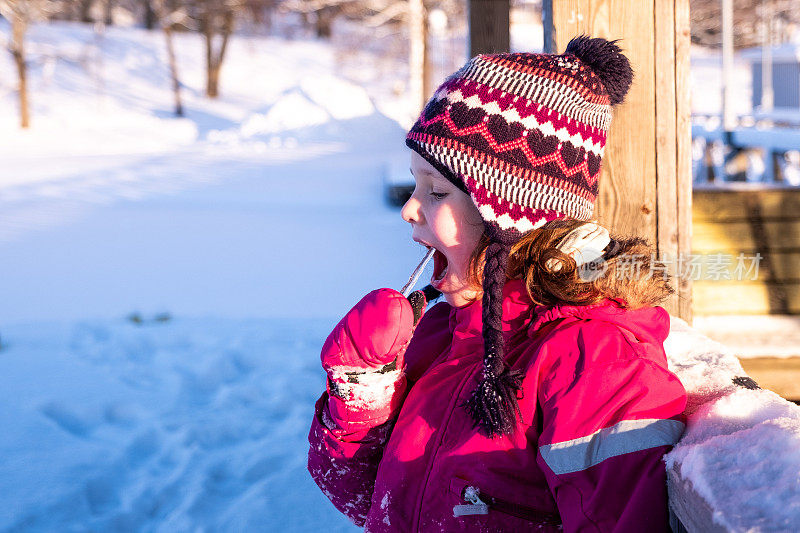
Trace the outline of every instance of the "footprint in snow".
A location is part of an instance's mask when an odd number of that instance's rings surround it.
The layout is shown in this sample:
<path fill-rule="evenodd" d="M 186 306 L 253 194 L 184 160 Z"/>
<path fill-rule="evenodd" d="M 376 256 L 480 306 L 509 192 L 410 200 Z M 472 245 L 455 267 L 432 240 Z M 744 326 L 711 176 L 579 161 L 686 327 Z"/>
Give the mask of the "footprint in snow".
<path fill-rule="evenodd" d="M 68 409 L 68 408 L 55 402 L 49 402 L 39 408 L 43 415 L 50 419 L 65 431 L 77 437 L 86 438 L 97 425 L 83 416 Z"/>

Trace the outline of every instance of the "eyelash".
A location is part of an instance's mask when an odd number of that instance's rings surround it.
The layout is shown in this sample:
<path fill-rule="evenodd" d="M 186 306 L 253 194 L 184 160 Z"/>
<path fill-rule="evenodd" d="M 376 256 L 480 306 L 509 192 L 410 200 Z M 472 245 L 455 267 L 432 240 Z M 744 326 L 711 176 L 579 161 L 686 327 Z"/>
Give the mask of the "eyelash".
<path fill-rule="evenodd" d="M 443 193 L 431 192 L 430 195 L 434 197 L 437 201 L 440 200 L 444 199 L 447 195 L 449 193 Z"/>

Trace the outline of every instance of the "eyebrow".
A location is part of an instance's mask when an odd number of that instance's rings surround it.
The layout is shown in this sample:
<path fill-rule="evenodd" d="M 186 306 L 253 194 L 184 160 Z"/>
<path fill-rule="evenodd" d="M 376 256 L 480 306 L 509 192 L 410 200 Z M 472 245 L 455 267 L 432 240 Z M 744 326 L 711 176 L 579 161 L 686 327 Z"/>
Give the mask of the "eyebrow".
<path fill-rule="evenodd" d="M 436 173 L 429 171 L 431 170 L 423 169 L 418 172 L 422 175 L 437 178 L 435 177 L 440 177 L 435 174 Z M 414 173 L 410 167 L 409 166 L 409 171 L 414 177 Z"/>

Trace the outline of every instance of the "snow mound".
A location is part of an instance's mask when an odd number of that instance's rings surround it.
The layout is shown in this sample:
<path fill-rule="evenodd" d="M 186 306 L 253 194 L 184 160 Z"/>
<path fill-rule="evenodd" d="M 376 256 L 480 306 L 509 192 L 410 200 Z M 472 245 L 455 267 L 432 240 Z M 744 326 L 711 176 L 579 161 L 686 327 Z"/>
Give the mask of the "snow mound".
<path fill-rule="evenodd" d="M 240 129 L 243 136 L 248 137 L 320 125 L 330 120 L 331 116 L 327 111 L 310 100 L 299 91 L 294 90 L 282 97 L 272 105 L 267 113 L 251 115 L 243 124 Z"/>
<path fill-rule="evenodd" d="M 315 102 L 324 108 L 337 120 L 345 120 L 369 115 L 375 112 L 375 108 L 367 92 L 361 87 L 335 76 L 331 74 L 304 78 L 300 84 L 301 89 Z"/>
<path fill-rule="evenodd" d="M 736 357 L 728 348 L 704 336 L 673 316 L 671 332 L 665 343 L 670 369 L 678 375 L 687 390 L 687 426 L 684 436 L 665 458 L 668 469 L 679 474 L 705 502 L 715 523 L 730 531 L 800 531 L 800 452 L 800 408 L 768 390 L 743 388 L 732 380 L 746 375 Z"/>

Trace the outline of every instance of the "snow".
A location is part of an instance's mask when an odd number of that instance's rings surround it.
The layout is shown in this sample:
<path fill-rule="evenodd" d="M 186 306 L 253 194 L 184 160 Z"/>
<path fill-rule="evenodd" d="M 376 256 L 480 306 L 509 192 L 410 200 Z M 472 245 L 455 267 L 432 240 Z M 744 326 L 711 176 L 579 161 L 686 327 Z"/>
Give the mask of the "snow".
<path fill-rule="evenodd" d="M 335 366 L 330 369 L 330 377 L 335 381 L 345 403 L 352 412 L 363 412 L 384 407 L 389 404 L 396 391 L 402 375 L 402 369 L 397 369 L 381 373 L 373 371 L 364 372 L 362 367 Z M 349 382 L 348 374 L 357 373 L 357 382 Z"/>
<path fill-rule="evenodd" d="M 1 531 L 139 530 L 150 531 L 355 530 L 348 520 L 334 509 L 306 472 L 307 433 L 315 401 L 326 388 L 318 352 L 331 327 L 362 295 L 377 287 L 400 287 L 426 250 L 409 240 L 409 228 L 384 201 L 381 178 L 387 166 L 407 157 L 402 137 L 414 114 L 403 87 L 406 66 L 362 46 L 346 60 L 330 46 L 313 40 L 247 35 L 234 36 L 222 71 L 221 96 L 216 102 L 204 98 L 203 46 L 196 34 L 175 35 L 186 117 L 174 117 L 162 34 L 114 26 L 97 35 L 86 24 L 33 24 L 27 38 L 33 123 L 29 131 L 18 130 L 13 75 L 0 76 L 0 185 L 0 425 L 0 493 L 6 498 L 0 513 Z M 797 457 L 779 451 L 798 446 L 797 409 L 766 391 L 746 391 L 733 386 L 730 379 L 744 372 L 724 348 L 677 327 L 668 341 L 671 362 L 691 393 L 688 435 L 670 456 L 719 507 L 750 520 L 759 501 L 774 516 L 796 525 Z M 515 47 L 538 48 L 541 25 L 522 19 L 511 35 Z M 459 35 L 438 44 L 439 67 L 451 72 L 448 61 L 458 62 Z M 741 498 L 732 484 L 712 475 L 719 468 L 744 469 Z M 14 72 L 9 54 L 0 54 L 0 73 Z M 738 441 L 748 444 L 748 454 L 729 454 Z M 0 19 L 0 42 L 9 39 L 9 25 Z"/>
<path fill-rule="evenodd" d="M 800 452 L 800 407 L 767 390 L 750 390 L 734 384 L 733 378 L 746 375 L 737 359 L 729 348 L 706 337 L 673 316 L 670 335 L 664 345 L 671 369 L 680 378 L 688 393 L 687 426 L 684 436 L 666 458 L 668 468 L 677 470 L 682 478 L 690 481 L 694 489 L 709 505 L 713 512 L 713 520 L 730 531 L 800 531 Z"/>
<path fill-rule="evenodd" d="M 705 115 L 719 115 L 722 111 L 722 66 L 721 51 L 703 47 L 692 44 L 690 52 L 690 84 L 692 114 Z M 735 54 L 732 69 L 732 95 L 731 102 L 736 115 L 746 115 L 752 113 L 752 74 L 750 64 L 741 54 Z"/>
<path fill-rule="evenodd" d="M 173 118 L 161 33 L 109 27 L 100 42 L 84 24 L 33 25 L 28 40 L 31 65 L 32 129 L 20 132 L 15 112 L 0 114 L 0 273 L 4 306 L 0 306 L 0 451 L 0 491 L 6 500 L 0 514 L 1 531 L 110 530 L 193 531 L 315 530 L 352 531 L 354 526 L 330 504 L 306 471 L 307 434 L 315 401 L 326 388 L 318 350 L 338 318 L 364 294 L 379 286 L 400 287 L 426 250 L 411 241 L 408 225 L 384 202 L 380 174 L 387 158 L 406 158 L 403 127 L 377 110 L 376 97 L 340 75 L 330 47 L 311 41 L 237 35 L 230 44 L 218 102 L 203 98 L 202 45 L 195 35 L 176 35 L 187 118 Z M 0 98 L 5 110 L 17 109 L 11 77 L 1 77 Z M 9 54 L 0 55 L 0 72 L 12 72 Z M 102 55 L 102 85 L 95 76 L 97 55 Z M 8 36 L 8 25 L 0 20 L 0 41 Z"/>
<path fill-rule="evenodd" d="M 7 502 L 0 511 L 1 531 L 115 530 L 185 531 L 198 529 L 233 531 L 276 529 L 306 531 L 325 526 L 337 531 L 351 531 L 348 521 L 339 517 L 305 471 L 306 433 L 323 380 L 319 368 L 317 351 L 329 328 L 327 321 L 175 319 L 169 322 L 138 325 L 122 320 L 86 320 L 74 324 L 42 323 L 5 327 L 0 362 L 4 409 L 0 411 L 3 434 L 0 446 L 6 459 L 0 463 L 0 491 Z M 315 512 L 295 513 L 302 506 Z"/>
<path fill-rule="evenodd" d="M 176 35 L 188 118 L 178 120 L 168 114 L 172 100 L 162 56 L 162 35 L 141 30 L 109 28 L 104 38 L 106 81 L 104 113 L 96 113 L 97 97 L 81 66 L 59 58 L 48 91 L 40 91 L 44 79 L 40 69 L 32 68 L 33 127 L 20 135 L 14 112 L 0 116 L 0 151 L 5 165 L 0 172 L 0 259 L 5 303 L 0 309 L 0 323 L 40 320 L 71 320 L 168 311 L 177 316 L 274 317 L 333 317 L 341 315 L 361 295 L 378 286 L 400 286 L 425 251 L 409 240 L 409 231 L 396 210 L 384 205 L 380 175 L 387 157 L 406 157 L 402 127 L 376 110 L 370 94 L 338 75 L 330 49 L 319 42 L 237 36 L 231 43 L 229 62 L 223 66 L 222 97 L 217 103 L 203 98 L 202 45 L 195 35 Z M 80 25 L 56 24 L 43 28 L 35 25 L 30 36 L 32 64 L 37 65 L 44 42 L 93 43 L 92 30 Z M 71 49 L 52 46 L 44 50 L 61 58 Z M 3 100 L 10 110 L 16 105 L 8 86 Z M 129 72 L 117 65 L 147 65 Z M 10 58 L 1 57 L 3 70 L 10 68 Z M 195 132 L 187 145 L 185 130 Z"/>
<path fill-rule="evenodd" d="M 389 504 L 389 492 L 386 492 L 380 502 L 380 508 L 383 512 L 388 508 Z M 388 526 L 391 526 L 391 521 L 388 515 L 389 514 L 385 514 L 383 518 L 382 522 Z"/>
<path fill-rule="evenodd" d="M 800 317 L 788 315 L 711 315 L 694 317 L 693 322 L 694 329 L 723 344 L 733 351 L 739 359 L 764 357 L 777 358 L 787 358 L 800 357 Z"/>

